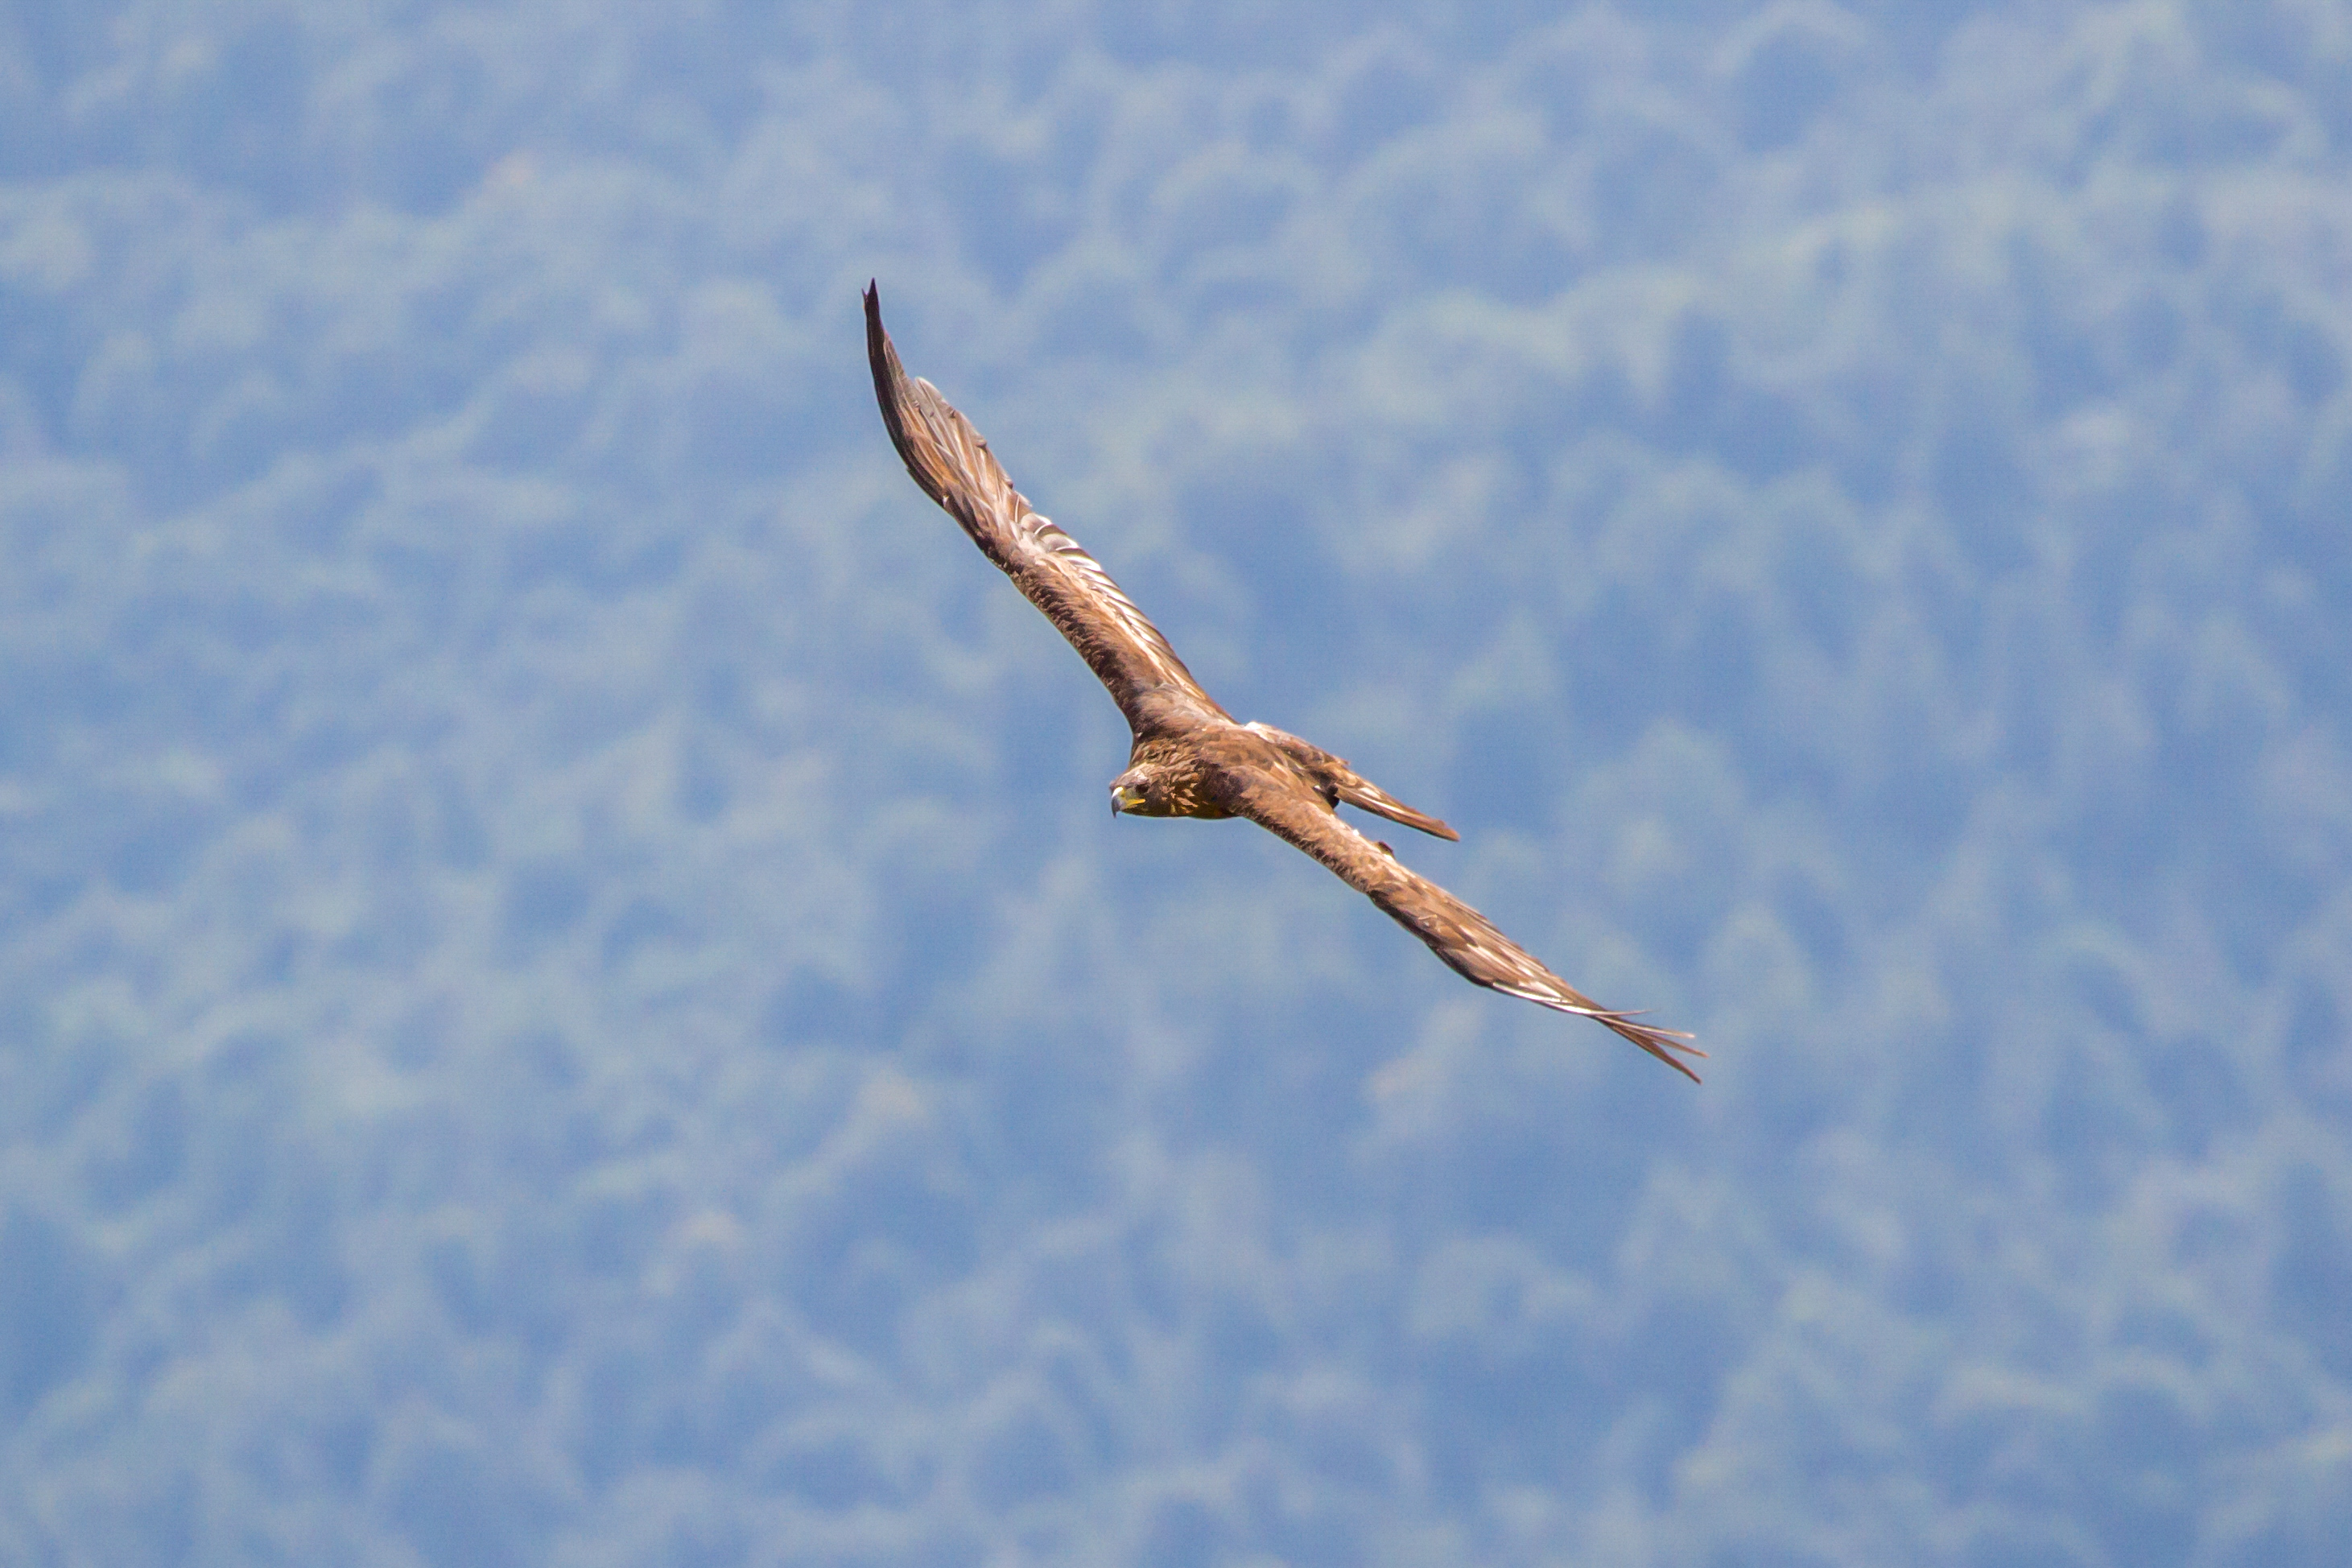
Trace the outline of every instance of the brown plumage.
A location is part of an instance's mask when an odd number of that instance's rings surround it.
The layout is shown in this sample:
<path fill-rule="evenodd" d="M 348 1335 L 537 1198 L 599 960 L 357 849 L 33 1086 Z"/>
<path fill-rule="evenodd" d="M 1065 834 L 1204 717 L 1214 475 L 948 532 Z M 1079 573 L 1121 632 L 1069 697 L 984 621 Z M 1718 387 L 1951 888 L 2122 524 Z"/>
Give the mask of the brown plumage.
<path fill-rule="evenodd" d="M 1421 939 L 1457 973 L 1477 984 L 1597 1021 L 1696 1081 L 1678 1055 L 1703 1056 L 1687 1036 L 1599 1005 L 1560 979 L 1463 901 L 1402 866 L 1387 845 L 1369 840 L 1336 814 L 1341 802 L 1449 840 L 1460 836 L 1443 822 L 1390 797 L 1334 755 L 1267 725 L 1236 721 L 1202 689 L 1162 636 L 1091 557 L 1015 490 L 983 438 L 929 382 L 906 375 L 880 318 L 877 290 L 871 284 L 864 296 L 870 366 L 885 425 L 909 473 L 1058 628 L 1107 687 L 1129 723 L 1134 737 L 1129 769 L 1111 784 L 1114 811 L 1142 816 L 1249 818 L 1313 857 Z"/>

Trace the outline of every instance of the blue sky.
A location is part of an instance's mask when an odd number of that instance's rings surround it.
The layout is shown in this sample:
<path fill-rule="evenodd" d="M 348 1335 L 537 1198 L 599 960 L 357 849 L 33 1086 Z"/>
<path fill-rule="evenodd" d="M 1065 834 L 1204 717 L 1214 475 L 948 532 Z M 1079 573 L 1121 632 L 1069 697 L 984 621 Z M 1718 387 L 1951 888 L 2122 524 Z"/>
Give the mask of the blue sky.
<path fill-rule="evenodd" d="M 39 1563 L 2337 1563 L 2352 1539 L 2352 16 L 2341 5 L 964 6 L 253 4 L 0 7 L 0 1559 Z M 1018 484 L 1117 574 L 1227 708 L 1315 739 L 1465 836 L 1397 847 L 1586 990 L 1698 1032 L 1712 1061 L 1696 1089 L 1601 1030 L 1466 986 L 1320 868 L 1249 826 L 1108 818 L 1125 726 L 1076 658 L 898 469 L 870 401 L 856 294 L 874 277 L 903 354 L 987 431 Z"/>

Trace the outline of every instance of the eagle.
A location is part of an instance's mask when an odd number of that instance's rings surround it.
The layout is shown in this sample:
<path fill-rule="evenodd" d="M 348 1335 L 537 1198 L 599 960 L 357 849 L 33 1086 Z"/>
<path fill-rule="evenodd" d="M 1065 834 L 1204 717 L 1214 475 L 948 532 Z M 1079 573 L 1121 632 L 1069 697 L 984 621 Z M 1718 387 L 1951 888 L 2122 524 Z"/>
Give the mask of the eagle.
<path fill-rule="evenodd" d="M 1108 785 L 1114 815 L 1251 820 L 1316 859 L 1423 942 L 1446 964 L 1474 984 L 1603 1025 L 1696 1082 L 1682 1056 L 1704 1057 L 1687 1034 L 1650 1026 L 1633 1014 L 1602 1006 L 1570 986 L 1464 901 L 1401 864 L 1389 845 L 1368 838 L 1337 814 L 1341 803 L 1447 840 L 1460 837 L 1446 823 L 1399 801 L 1354 772 L 1345 760 L 1265 723 L 1237 721 L 1196 681 L 1162 634 L 1070 535 L 1029 506 L 975 427 L 926 380 L 908 377 L 881 318 L 877 288 L 871 281 L 864 295 L 868 356 L 877 400 L 889 437 L 911 477 L 1062 633 L 1109 691 L 1133 731 L 1129 766 Z"/>

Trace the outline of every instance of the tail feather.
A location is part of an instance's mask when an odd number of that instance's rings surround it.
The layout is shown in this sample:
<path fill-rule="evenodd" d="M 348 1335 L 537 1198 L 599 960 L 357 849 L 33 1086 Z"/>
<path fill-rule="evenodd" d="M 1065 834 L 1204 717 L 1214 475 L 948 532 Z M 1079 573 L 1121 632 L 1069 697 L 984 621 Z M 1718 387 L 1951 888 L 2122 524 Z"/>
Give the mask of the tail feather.
<path fill-rule="evenodd" d="M 1439 837 L 1458 842 L 1460 835 L 1442 820 L 1407 805 L 1356 773 L 1345 760 L 1300 739 L 1258 721 L 1244 727 L 1278 746 L 1307 769 L 1324 789 L 1338 800 Z"/>
<path fill-rule="evenodd" d="M 1339 776 L 1332 781 L 1339 800 L 1408 826 L 1449 840 L 1459 841 L 1459 834 L 1442 820 L 1402 803 L 1341 764 Z"/>

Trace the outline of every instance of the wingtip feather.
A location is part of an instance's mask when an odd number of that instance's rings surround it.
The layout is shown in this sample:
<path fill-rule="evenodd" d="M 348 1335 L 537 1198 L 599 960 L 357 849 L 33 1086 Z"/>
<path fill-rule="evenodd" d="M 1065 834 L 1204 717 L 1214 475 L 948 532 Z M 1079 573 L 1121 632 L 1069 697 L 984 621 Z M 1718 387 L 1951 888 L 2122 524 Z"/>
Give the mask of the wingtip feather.
<path fill-rule="evenodd" d="M 1628 1015 L 1601 1018 L 1612 1029 L 1696 1083 L 1703 1081 L 1696 1071 L 1673 1052 L 1705 1059 L 1708 1054 L 1695 1045 L 1687 1032 L 1664 1029 L 1634 1022 Z"/>
<path fill-rule="evenodd" d="M 1598 1022 L 1696 1082 L 1703 1082 L 1698 1074 L 1672 1052 L 1705 1059 L 1709 1054 L 1696 1045 L 1690 1033 L 1640 1023 L 1638 1014 L 1573 1003 L 1532 987 L 1496 984 L 1493 989 L 1556 1010 Z"/>

